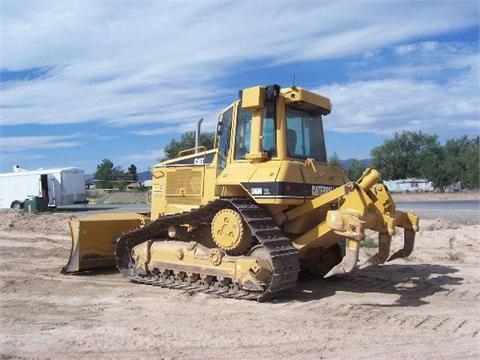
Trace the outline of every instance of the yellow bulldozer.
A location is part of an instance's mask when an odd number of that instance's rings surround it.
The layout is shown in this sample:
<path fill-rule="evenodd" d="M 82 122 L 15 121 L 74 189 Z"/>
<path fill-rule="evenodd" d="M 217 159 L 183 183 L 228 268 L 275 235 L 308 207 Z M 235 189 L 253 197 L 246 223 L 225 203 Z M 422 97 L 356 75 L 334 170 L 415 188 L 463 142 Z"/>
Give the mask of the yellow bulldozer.
<path fill-rule="evenodd" d="M 413 213 L 397 211 L 388 190 L 380 181 L 380 173 L 369 167 L 357 181 L 351 182 L 339 167 L 327 164 L 322 118 L 331 112 L 330 99 L 296 86 L 282 88 L 278 85 L 249 87 L 240 91 L 239 99 L 222 111 L 218 118 L 214 150 L 198 147 L 181 152 L 178 157 L 155 165 L 152 172 L 151 213 L 111 213 L 71 219 L 72 247 L 69 262 L 63 269 L 63 273 L 75 273 L 115 267 L 135 282 L 208 293 L 231 298 L 262 300 L 277 296 L 286 290 L 295 287 L 300 271 L 306 271 L 326 277 L 348 273 L 357 267 L 359 250 L 367 229 L 378 232 L 378 252 L 359 268 L 382 264 L 386 261 L 408 256 L 412 252 L 419 221 Z M 391 240 L 397 227 L 405 228 L 403 248 L 390 255 Z"/>

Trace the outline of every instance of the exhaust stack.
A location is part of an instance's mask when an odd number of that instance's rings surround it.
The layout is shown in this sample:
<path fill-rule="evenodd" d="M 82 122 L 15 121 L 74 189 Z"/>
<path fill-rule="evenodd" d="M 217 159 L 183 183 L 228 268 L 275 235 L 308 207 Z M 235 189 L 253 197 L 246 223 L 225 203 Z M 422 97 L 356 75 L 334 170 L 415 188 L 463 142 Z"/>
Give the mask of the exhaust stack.
<path fill-rule="evenodd" d="M 195 138 L 195 153 L 198 153 L 198 148 L 200 145 L 200 135 L 201 123 L 203 122 L 203 118 L 201 118 L 197 123 L 196 127 Z"/>

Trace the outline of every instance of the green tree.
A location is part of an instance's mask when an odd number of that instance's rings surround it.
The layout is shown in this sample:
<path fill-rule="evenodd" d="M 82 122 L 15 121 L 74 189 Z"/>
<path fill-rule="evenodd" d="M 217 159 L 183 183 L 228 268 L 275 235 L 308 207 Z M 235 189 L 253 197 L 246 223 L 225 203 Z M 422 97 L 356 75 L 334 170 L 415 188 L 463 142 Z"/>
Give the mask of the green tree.
<path fill-rule="evenodd" d="M 378 169 L 381 173 L 383 179 L 397 179 L 415 177 L 421 177 L 423 172 L 422 169 L 431 161 L 439 146 L 437 136 L 433 135 L 427 135 L 420 132 L 403 131 L 401 134 L 395 133 L 393 139 L 386 140 L 382 145 L 376 147 L 371 150 L 372 162 L 372 166 Z"/>
<path fill-rule="evenodd" d="M 461 182 L 470 187 L 479 188 L 479 152 L 478 139 L 470 139 L 466 136 L 458 138 L 448 139 L 444 147 L 444 159 L 443 169 L 451 181 L 447 185 L 457 182 Z"/>
<path fill-rule="evenodd" d="M 193 131 L 189 131 L 182 134 L 180 140 L 172 139 L 168 145 L 164 149 L 165 156 L 162 161 L 178 157 L 178 153 L 181 151 L 193 148 L 195 147 L 195 134 Z M 213 132 L 206 132 L 200 134 L 200 146 L 204 146 L 208 150 L 213 148 L 214 143 L 215 133 Z"/>
<path fill-rule="evenodd" d="M 111 188 L 114 182 L 124 182 L 125 175 L 121 167 L 114 167 L 114 164 L 108 159 L 104 159 L 101 163 L 97 165 L 97 169 L 93 177 L 98 181 L 98 188 Z M 119 186 L 121 187 L 121 183 Z"/>
<path fill-rule="evenodd" d="M 470 139 L 466 136 L 450 139 L 443 146 L 436 149 L 434 155 L 430 157 L 430 161 L 425 163 L 422 169 L 424 177 L 433 182 L 435 187 L 443 191 L 447 186 L 457 182 L 461 182 L 468 187 L 475 188 L 479 188 L 479 142 L 478 137 L 475 139 Z"/>
<path fill-rule="evenodd" d="M 443 146 L 438 145 L 431 149 L 430 156 L 428 160 L 423 162 L 421 172 L 421 176 L 433 182 L 434 187 L 439 189 L 443 191 L 447 185 L 451 184 L 452 171 L 448 170 L 448 166 L 445 160 L 445 150 Z"/>
<path fill-rule="evenodd" d="M 127 181 L 131 181 L 134 182 L 138 181 L 137 171 L 137 167 L 133 164 L 131 164 L 128 168 L 126 175 L 125 173 L 125 178 Z"/>
<path fill-rule="evenodd" d="M 365 162 L 361 160 L 355 159 L 351 159 L 350 165 L 349 166 L 346 172 L 350 180 L 355 181 L 360 178 L 361 174 L 362 175 L 366 168 Z"/>
<path fill-rule="evenodd" d="M 471 139 L 469 144 L 465 152 L 465 169 L 466 167 L 465 181 L 472 187 L 477 189 L 480 188 L 480 136 L 478 136 L 474 139 Z"/>
<path fill-rule="evenodd" d="M 335 152 L 333 153 L 332 153 L 328 159 L 328 164 L 331 165 L 337 166 L 341 168 L 340 159 L 337 153 Z"/>
<path fill-rule="evenodd" d="M 98 182 L 98 187 L 101 188 L 109 188 L 111 187 L 111 183 L 114 179 L 115 181 L 114 167 L 113 163 L 108 159 L 104 159 L 101 163 L 97 165 L 97 169 L 94 175 L 94 177 Z"/>

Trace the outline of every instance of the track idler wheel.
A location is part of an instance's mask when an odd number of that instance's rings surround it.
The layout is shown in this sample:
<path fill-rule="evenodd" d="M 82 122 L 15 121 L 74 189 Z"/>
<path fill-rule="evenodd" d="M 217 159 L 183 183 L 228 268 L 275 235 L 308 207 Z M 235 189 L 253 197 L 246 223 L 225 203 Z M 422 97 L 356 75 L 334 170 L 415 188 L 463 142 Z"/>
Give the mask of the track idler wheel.
<path fill-rule="evenodd" d="M 211 227 L 211 231 L 213 240 L 218 247 L 223 250 L 229 255 L 239 255 L 245 253 L 251 246 L 253 242 L 252 237 L 247 227 L 246 227 L 240 214 L 234 210 L 230 209 L 219 210 L 212 220 Z"/>

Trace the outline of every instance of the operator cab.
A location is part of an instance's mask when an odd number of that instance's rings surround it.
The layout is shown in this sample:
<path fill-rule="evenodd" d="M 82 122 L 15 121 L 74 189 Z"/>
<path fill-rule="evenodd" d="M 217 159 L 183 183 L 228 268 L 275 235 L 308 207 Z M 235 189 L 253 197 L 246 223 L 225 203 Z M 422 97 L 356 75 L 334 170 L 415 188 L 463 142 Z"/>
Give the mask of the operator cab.
<path fill-rule="evenodd" d="M 233 153 L 229 161 L 257 161 L 294 159 L 303 161 L 307 159 L 313 159 L 317 162 L 325 163 L 327 160 L 323 129 L 322 116 L 330 113 L 331 107 L 330 101 L 326 98 L 297 87 L 281 88 L 277 85 L 263 87 L 257 86 L 240 91 L 240 99 L 222 113 L 219 119 L 217 131 L 218 135 L 217 142 L 219 150 L 219 171 L 225 167 L 232 146 Z"/>

